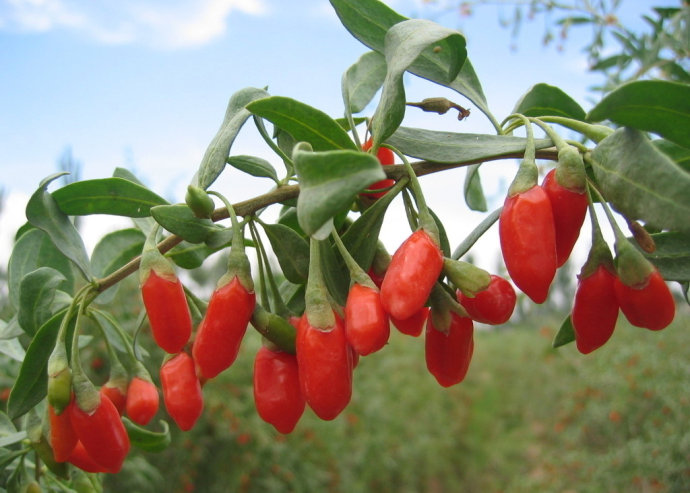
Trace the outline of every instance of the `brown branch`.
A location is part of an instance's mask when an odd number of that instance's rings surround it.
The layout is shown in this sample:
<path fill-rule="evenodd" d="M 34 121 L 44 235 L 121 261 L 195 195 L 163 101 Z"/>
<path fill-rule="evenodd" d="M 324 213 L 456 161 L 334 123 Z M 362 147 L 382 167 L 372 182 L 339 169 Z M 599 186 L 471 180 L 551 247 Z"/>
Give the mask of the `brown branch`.
<path fill-rule="evenodd" d="M 286 185 L 277 188 L 265 194 L 234 204 L 233 208 L 238 216 L 247 216 L 265 207 L 291 199 L 296 198 L 299 194 L 299 185 Z M 486 162 L 505 159 L 522 158 L 525 152 L 516 152 L 497 156 L 493 156 L 481 159 L 455 163 L 436 163 L 425 161 L 415 162 L 412 166 L 417 176 L 421 176 L 446 170 Z M 96 292 L 102 292 L 134 273 L 138 270 L 141 258 L 138 256 L 105 278 L 95 280 Z M 181 237 L 173 234 L 161 241 L 158 245 L 159 251 L 164 254 L 183 241 Z M 399 179 L 408 175 L 404 166 L 385 166 L 384 170 L 389 178 Z M 536 152 L 537 159 L 557 160 L 557 154 L 556 149 L 543 149 Z M 222 207 L 214 211 L 211 219 L 215 222 L 228 218 L 229 214 L 226 208 Z"/>

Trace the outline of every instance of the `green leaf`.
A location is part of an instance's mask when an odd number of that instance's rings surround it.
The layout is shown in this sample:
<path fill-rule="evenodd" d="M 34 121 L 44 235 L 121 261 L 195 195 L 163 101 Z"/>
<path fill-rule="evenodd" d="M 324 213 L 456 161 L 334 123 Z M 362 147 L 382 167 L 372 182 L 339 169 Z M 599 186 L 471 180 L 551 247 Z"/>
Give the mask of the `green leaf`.
<path fill-rule="evenodd" d="M 309 269 L 309 244 L 306 239 L 301 236 L 295 231 L 289 227 L 282 224 L 269 224 L 261 223 L 266 234 L 285 277 L 289 281 L 296 284 L 301 284 L 306 282 Z"/>
<path fill-rule="evenodd" d="M 165 256 L 171 259 L 178 266 L 185 269 L 194 269 L 201 266 L 205 259 L 212 254 L 219 250 L 217 248 L 212 248 L 204 244 L 194 244 L 184 241 L 183 241 L 165 254 Z"/>
<path fill-rule="evenodd" d="M 210 143 L 203 157 L 194 184 L 205 190 L 214 182 L 223 170 L 232 145 L 241 128 L 251 114 L 246 108 L 249 103 L 255 100 L 267 97 L 268 93 L 264 89 L 252 88 L 245 88 L 232 95 L 229 101 L 223 121 L 218 131 Z"/>
<path fill-rule="evenodd" d="M 440 248 L 445 258 L 451 256 L 449 240 L 444 226 L 442 222 L 438 216 L 429 208 L 429 212 L 434 220 L 437 226 L 439 233 Z"/>
<path fill-rule="evenodd" d="M 134 423 L 126 417 L 122 417 L 123 424 L 125 425 L 131 444 L 144 451 L 156 453 L 165 450 L 171 442 L 171 437 L 168 423 L 163 420 L 159 421 L 163 430 L 160 432 L 153 432 Z"/>
<path fill-rule="evenodd" d="M 663 233 L 656 233 L 651 235 L 656 246 L 655 251 L 651 253 L 643 252 L 646 257 L 656 266 L 664 279 L 671 281 L 685 282 L 690 281 L 690 234 L 677 232 L 665 232 Z"/>
<path fill-rule="evenodd" d="M 74 278 L 71 263 L 55 246 L 47 234 L 38 229 L 31 229 L 21 236 L 14 246 L 9 262 L 8 273 L 9 299 L 15 309 L 19 309 L 20 284 L 25 275 L 41 267 L 51 267 L 58 271 L 65 277 L 65 281 L 60 285 L 60 289 L 70 292 L 74 283 Z"/>
<path fill-rule="evenodd" d="M 24 349 L 17 338 L 11 339 L 0 339 L 0 353 L 4 354 L 9 357 L 21 363 L 24 359 L 26 354 Z"/>
<path fill-rule="evenodd" d="M 308 142 L 315 151 L 324 151 L 336 149 L 356 149 L 355 145 L 345 130 L 328 115 L 317 109 L 296 100 L 285 97 L 274 96 L 255 101 L 247 105 L 247 109 L 256 115 L 270 121 L 276 126 L 287 132 L 298 141 Z"/>
<path fill-rule="evenodd" d="M 305 301 L 304 301 L 306 285 L 304 284 L 293 284 L 286 280 L 280 284 L 279 289 L 280 294 L 289 310 L 293 313 L 301 315 L 305 309 Z"/>
<path fill-rule="evenodd" d="M 388 30 L 394 25 L 408 19 L 393 10 L 382 2 L 375 0 L 329 0 L 344 26 L 357 39 L 371 49 L 384 54 L 385 37 Z M 449 83 L 444 82 L 448 74 L 447 66 L 438 65 L 438 57 L 429 58 L 423 53 L 408 70 L 414 74 L 450 88 L 466 97 L 481 111 L 487 116 L 496 129 L 501 129 L 500 124 L 490 112 L 481 85 L 470 61 L 466 60 L 456 78 Z"/>
<path fill-rule="evenodd" d="M 64 275 L 58 271 L 50 267 L 41 267 L 27 274 L 22 280 L 20 286 L 20 301 L 18 313 L 18 322 L 26 334 L 33 336 L 40 327 L 51 317 L 52 313 L 51 306 L 58 288 L 65 280 Z"/>
<path fill-rule="evenodd" d="M 151 217 L 146 217 L 142 218 L 132 218 L 135 225 L 143 232 L 145 236 L 148 236 L 156 223 Z M 130 171 L 123 168 L 117 167 L 113 173 L 113 177 L 125 179 L 142 186 L 146 186 Z"/>
<path fill-rule="evenodd" d="M 297 210 L 299 223 L 305 233 L 312 235 L 336 214 L 350 207 L 357 193 L 373 183 L 386 178 L 378 159 L 369 153 L 349 150 L 321 152 L 310 152 L 297 149 L 293 155 L 300 182 L 301 192 L 298 199 Z"/>
<path fill-rule="evenodd" d="M 421 129 L 401 127 L 385 142 L 400 150 L 400 151 L 407 156 L 439 163 L 479 162 L 504 156 L 511 156 L 524 153 L 526 142 L 525 138 L 512 136 L 445 132 Z M 536 149 L 544 149 L 553 145 L 550 139 L 535 139 Z"/>
<path fill-rule="evenodd" d="M 151 208 L 151 214 L 158 223 L 165 229 L 191 243 L 202 243 L 210 234 L 218 232 L 222 227 L 205 218 L 198 218 L 188 206 L 183 204 L 178 204 L 174 205 L 164 205 Z"/>
<path fill-rule="evenodd" d="M 93 308 L 88 311 L 89 316 L 91 316 L 101 328 L 113 348 L 119 352 L 127 354 L 128 350 L 127 347 L 132 348 L 134 343 L 132 337 L 121 326 L 114 316 L 108 312 Z M 149 353 L 140 343 L 136 348 L 138 356 L 144 360 L 149 357 Z M 122 340 L 124 336 L 125 341 Z"/>
<path fill-rule="evenodd" d="M 131 217 L 146 217 L 150 215 L 149 211 L 152 206 L 167 204 L 167 201 L 148 189 L 129 180 L 122 178 L 113 177 L 75 182 L 54 191 L 52 195 L 61 211 L 68 215 L 79 215 L 104 214 Z"/>
<path fill-rule="evenodd" d="M 569 315 L 564 321 L 561 326 L 552 343 L 552 348 L 557 348 L 565 345 L 575 341 L 575 334 L 574 329 L 572 325 L 572 321 Z"/>
<path fill-rule="evenodd" d="M 390 204 L 396 195 L 392 193 L 387 193 L 378 199 L 368 208 L 363 212 L 359 218 L 352 223 L 341 237 L 343 244 L 364 271 L 369 269 L 373 260 L 376 250 L 378 239 L 387 209 Z"/>
<path fill-rule="evenodd" d="M 652 141 L 656 148 L 668 156 L 682 168 L 687 172 L 690 172 L 690 148 L 683 147 L 667 140 L 657 139 Z"/>
<path fill-rule="evenodd" d="M 65 316 L 66 310 L 63 310 L 52 317 L 37 331 L 28 348 L 23 362 L 10 394 L 7 406 L 8 415 L 13 419 L 20 417 L 34 407 L 45 397 L 47 389 L 47 361 L 53 350 L 62 318 Z M 73 330 L 74 318 L 70 323 Z"/>
<path fill-rule="evenodd" d="M 26 209 L 26 217 L 31 224 L 47 233 L 57 248 L 78 267 L 85 279 L 90 280 L 91 276 L 89 259 L 83 241 L 78 232 L 70 220 L 60 209 L 55 199 L 47 190 L 48 184 L 62 174 L 58 174 L 47 178 L 41 182 L 38 189 L 29 200 Z"/>
<path fill-rule="evenodd" d="M 640 219 L 662 229 L 690 231 L 690 192 L 690 174 L 684 171 L 664 154 L 660 152 L 641 131 L 626 128 L 618 130 L 600 142 L 591 155 L 592 168 L 602 193 L 615 209 L 631 220 Z"/>
<path fill-rule="evenodd" d="M 464 185 L 464 195 L 465 201 L 469 208 L 476 211 L 485 212 L 488 210 L 479 172 L 480 163 L 478 163 L 467 167 L 466 175 Z"/>
<path fill-rule="evenodd" d="M 364 110 L 371 101 L 384 82 L 386 74 L 386 63 L 385 59 L 381 54 L 372 51 L 366 53 L 359 58 L 357 62 L 348 68 L 344 74 L 342 80 L 342 93 L 345 106 L 350 108 L 351 113 L 358 113 Z"/>
<path fill-rule="evenodd" d="M 345 305 L 349 289 L 350 279 L 349 273 L 344 262 L 338 252 L 330 237 L 317 243 L 320 249 L 321 264 L 323 277 L 329 293 L 337 303 L 341 306 Z"/>
<path fill-rule="evenodd" d="M 18 323 L 16 314 L 8 321 L 0 320 L 0 340 L 4 340 L 17 338 L 24 333 Z"/>
<path fill-rule="evenodd" d="M 18 443 L 25 439 L 26 439 L 27 435 L 26 431 L 21 431 L 5 435 L 0 436 L 0 447 L 4 448 L 5 447 Z"/>
<path fill-rule="evenodd" d="M 529 117 L 550 116 L 558 116 L 580 120 L 584 120 L 586 113 L 579 104 L 563 91 L 560 88 L 543 83 L 540 83 L 533 86 L 517 103 L 512 113 L 519 113 Z"/>
<path fill-rule="evenodd" d="M 227 159 L 227 163 L 241 171 L 242 171 L 256 177 L 263 177 L 272 179 L 277 184 L 279 184 L 279 180 L 275 169 L 268 161 L 258 157 L 242 155 L 232 156 Z"/>
<path fill-rule="evenodd" d="M 587 120 L 595 122 L 609 120 L 620 125 L 653 132 L 669 140 L 685 147 L 690 147 L 690 85 L 666 81 L 650 80 L 629 82 L 612 91 L 587 114 Z"/>
<path fill-rule="evenodd" d="M 380 102 L 372 119 L 372 125 L 375 147 L 393 134 L 403 120 L 406 104 L 403 77 L 406 70 L 424 53 L 424 62 L 435 68 L 446 68 L 438 72 L 437 77 L 445 77 L 444 82 L 449 83 L 456 78 L 467 56 L 464 37 L 460 33 L 426 20 L 414 19 L 401 22 L 391 27 L 385 37 L 384 48 L 387 70 Z"/>
<path fill-rule="evenodd" d="M 297 216 L 296 201 L 294 206 L 283 205 L 279 214 L 278 223 L 285 225 L 297 232 L 301 236 L 307 236 L 303 231 L 299 225 Z"/>
<path fill-rule="evenodd" d="M 131 228 L 113 232 L 106 235 L 97 243 L 93 251 L 91 259 L 92 270 L 96 278 L 103 278 L 111 274 L 141 254 L 145 240 L 145 235 L 138 229 Z M 97 302 L 103 304 L 112 301 L 119 287 L 119 282 L 102 293 L 97 297 Z"/>

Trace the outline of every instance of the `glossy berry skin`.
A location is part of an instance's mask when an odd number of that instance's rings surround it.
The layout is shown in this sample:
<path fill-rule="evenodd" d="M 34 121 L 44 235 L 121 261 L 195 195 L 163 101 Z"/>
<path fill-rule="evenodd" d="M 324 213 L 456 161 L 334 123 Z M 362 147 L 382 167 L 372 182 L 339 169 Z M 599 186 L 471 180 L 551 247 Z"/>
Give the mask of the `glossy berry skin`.
<path fill-rule="evenodd" d="M 506 198 L 499 220 L 499 232 L 502 255 L 507 269 L 513 282 L 536 303 L 542 303 L 546 300 L 550 285 L 555 275 L 557 264 L 555 230 L 552 209 L 546 193 L 540 186 L 536 185 L 526 191 Z"/>
<path fill-rule="evenodd" d="M 187 343 L 192 333 L 192 322 L 183 287 L 179 279 L 175 278 L 174 281 L 161 277 L 152 269 L 141 288 L 143 300 L 147 313 L 153 336 L 157 344 L 165 351 L 169 353 L 178 353 Z"/>
<path fill-rule="evenodd" d="M 193 345 L 192 353 L 200 375 L 204 379 L 211 379 L 232 365 L 236 358 L 251 316 L 255 306 L 255 293 L 247 291 L 238 278 L 234 277 L 230 282 L 214 291 L 209 302 L 207 311 L 199 327 Z"/>
<path fill-rule="evenodd" d="M 118 411 L 119 414 L 122 415 L 125 409 L 127 397 L 120 389 L 114 386 L 111 386 L 106 383 L 100 389 L 101 396 L 107 398 L 112 401 Z"/>
<path fill-rule="evenodd" d="M 644 285 L 631 287 L 623 284 L 617 276 L 614 285 L 615 293 L 622 312 L 632 325 L 653 330 L 661 330 L 671 323 L 675 314 L 675 303 L 668 287 L 656 268 L 649 276 Z"/>
<path fill-rule="evenodd" d="M 50 437 L 50 443 L 53 450 L 53 455 L 56 462 L 66 462 L 69 458 L 77 443 L 78 439 L 71 423 L 70 413 L 67 408 L 59 415 L 55 414 L 53 407 L 49 405 Z"/>
<path fill-rule="evenodd" d="M 443 265 L 443 256 L 438 246 L 423 229 L 419 229 L 404 241 L 394 254 L 385 275 L 380 294 L 383 307 L 390 316 L 400 320 L 410 318 L 423 307 L 431 291 L 441 272 Z"/>
<path fill-rule="evenodd" d="M 393 165 L 396 157 L 391 149 L 384 147 L 380 147 L 377 152 L 377 158 L 382 165 Z M 368 188 L 374 190 L 391 188 L 396 182 L 392 179 L 383 179 L 369 186 Z M 387 189 L 383 191 L 375 192 L 363 192 L 361 195 L 377 199 L 381 197 L 387 193 Z M 369 138 L 362 147 L 363 150 L 367 151 L 372 148 L 373 140 Z"/>
<path fill-rule="evenodd" d="M 130 383 L 127 395 L 126 408 L 127 416 L 134 422 L 141 425 L 147 425 L 156 414 L 159 407 L 159 395 L 156 386 L 151 382 L 135 376 Z"/>
<path fill-rule="evenodd" d="M 253 386 L 254 400 L 258 414 L 265 421 L 274 426 L 277 431 L 284 434 L 291 433 L 294 429 L 305 409 L 305 400 L 301 392 L 297 359 L 295 355 L 278 350 L 274 351 L 262 345 L 255 356 Z"/>
<path fill-rule="evenodd" d="M 88 413 L 79 408 L 75 400 L 69 407 L 72 426 L 78 438 L 91 458 L 108 472 L 115 473 L 119 471 L 130 449 L 130 443 L 128 435 L 115 406 L 109 399 L 101 397 L 100 402 L 93 412 Z"/>
<path fill-rule="evenodd" d="M 571 319 L 576 338 L 577 349 L 583 354 L 587 354 L 604 345 L 613 334 L 617 320 L 619 307 L 614 288 L 616 276 L 603 265 L 599 265 L 593 273 L 586 277 L 579 278 L 572 310 Z"/>
<path fill-rule="evenodd" d="M 182 352 L 165 362 L 160 371 L 160 377 L 165 406 L 168 413 L 173 419 L 181 430 L 186 431 L 191 430 L 203 411 L 203 396 L 200 382 L 196 374 L 194 361 L 187 353 Z"/>
<path fill-rule="evenodd" d="M 345 307 L 345 329 L 348 342 L 353 349 L 360 355 L 364 356 L 377 351 L 384 347 L 388 341 L 390 334 L 390 328 L 388 316 L 381 304 L 379 291 L 359 284 L 353 284 L 349 292 Z"/>
<path fill-rule="evenodd" d="M 323 420 L 331 420 L 338 416 L 350 401 L 352 392 L 352 372 L 353 366 L 351 349 L 347 342 L 342 320 L 336 315 L 334 326 L 325 331 L 311 325 L 305 313 L 301 319 L 297 329 L 296 350 L 299 369 L 299 378 L 303 396 L 313 411 Z"/>
<path fill-rule="evenodd" d="M 87 451 L 82 443 L 78 441 L 75 446 L 67 461 L 71 464 L 88 473 L 104 473 L 111 472 L 94 460 Z"/>
<path fill-rule="evenodd" d="M 557 264 L 558 268 L 567 261 L 578 238 L 587 212 L 588 202 L 586 193 L 571 190 L 560 185 L 556 178 L 555 169 L 552 169 L 543 180 L 542 187 L 549 198 L 553 214 L 556 242 Z"/>
<path fill-rule="evenodd" d="M 427 368 L 441 386 L 448 387 L 462 382 L 467 374 L 474 348 L 473 333 L 473 321 L 469 318 L 460 316 L 451 312 L 451 323 L 447 334 L 435 328 L 433 324 L 433 318 L 430 313 L 427 322 L 425 341 L 425 356 Z"/>
<path fill-rule="evenodd" d="M 425 326 L 429 312 L 429 307 L 424 306 L 410 317 L 402 320 L 390 317 L 390 320 L 400 333 L 414 337 L 420 336 Z"/>
<path fill-rule="evenodd" d="M 513 312 L 516 302 L 516 294 L 512 286 L 508 281 L 497 275 L 491 275 L 491 280 L 489 286 L 484 290 L 477 293 L 474 298 L 467 297 L 458 289 L 456 293 L 458 302 L 464 307 L 470 317 L 475 321 L 487 324 L 496 325 L 502 324 L 508 321 Z"/>

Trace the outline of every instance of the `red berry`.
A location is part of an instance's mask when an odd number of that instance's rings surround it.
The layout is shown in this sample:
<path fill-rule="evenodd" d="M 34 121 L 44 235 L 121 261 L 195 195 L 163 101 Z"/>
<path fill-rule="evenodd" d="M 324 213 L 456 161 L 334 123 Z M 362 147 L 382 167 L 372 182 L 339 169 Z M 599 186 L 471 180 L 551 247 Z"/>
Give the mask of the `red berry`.
<path fill-rule="evenodd" d="M 158 390 L 152 382 L 135 376 L 130 383 L 127 394 L 126 409 L 127 414 L 132 421 L 141 425 L 147 425 L 156 414 L 159 407 L 159 397 Z"/>
<path fill-rule="evenodd" d="M 165 362 L 161 368 L 160 375 L 165 407 L 168 413 L 173 419 L 181 430 L 186 431 L 191 430 L 203 411 L 203 398 L 201 385 L 195 371 L 194 361 L 187 353 L 182 352 Z"/>
<path fill-rule="evenodd" d="M 388 341 L 390 333 L 390 327 L 388 317 L 381 304 L 379 291 L 359 284 L 354 284 L 350 289 L 345 307 L 345 329 L 348 342 L 357 353 L 364 356 L 380 350 Z"/>
<path fill-rule="evenodd" d="M 143 284 L 141 290 L 153 336 L 157 344 L 168 353 L 177 353 L 186 345 L 191 335 L 192 329 L 191 315 L 188 307 L 182 284 L 176 277 L 172 279 L 161 277 L 152 269 Z"/>
<path fill-rule="evenodd" d="M 428 370 L 436 379 L 438 383 L 444 387 L 449 387 L 463 381 L 467 373 L 473 352 L 474 347 L 473 334 L 473 324 L 471 319 L 463 317 L 451 312 L 451 322 L 447 334 L 434 327 L 432 312 L 430 312 L 427 322 L 425 345 L 425 357 Z"/>
<path fill-rule="evenodd" d="M 377 152 L 377 158 L 382 165 L 390 165 L 394 164 L 395 158 L 393 151 L 385 147 L 380 147 Z M 374 190 L 391 188 L 396 182 L 392 179 L 383 179 L 369 186 L 368 188 Z M 387 190 L 376 192 L 363 192 L 361 195 L 377 199 L 381 197 L 387 193 Z M 373 141 L 370 137 L 361 148 L 366 151 L 372 148 Z"/>
<path fill-rule="evenodd" d="M 576 344 L 579 351 L 583 354 L 587 354 L 600 347 L 608 341 L 612 335 L 617 321 L 619 307 L 614 288 L 616 276 L 603 265 L 599 265 L 591 275 L 579 278 L 572 311 L 571 319 L 576 338 Z"/>
<path fill-rule="evenodd" d="M 410 317 L 406 319 L 397 319 L 391 316 L 390 319 L 393 324 L 401 333 L 414 337 L 421 335 L 428 317 L 430 307 L 424 306 Z"/>
<path fill-rule="evenodd" d="M 459 289 L 456 294 L 458 302 L 464 307 L 470 317 L 475 321 L 487 324 L 496 325 L 507 322 L 512 314 L 516 303 L 516 295 L 512 286 L 508 281 L 497 275 L 491 275 L 491 280 L 489 286 L 484 290 L 479 292 L 472 298 L 465 296 Z"/>
<path fill-rule="evenodd" d="M 625 316 L 632 325 L 653 330 L 661 330 L 671 323 L 675 314 L 675 303 L 668 287 L 656 268 L 641 286 L 627 286 L 616 276 L 614 285 L 616 297 Z"/>

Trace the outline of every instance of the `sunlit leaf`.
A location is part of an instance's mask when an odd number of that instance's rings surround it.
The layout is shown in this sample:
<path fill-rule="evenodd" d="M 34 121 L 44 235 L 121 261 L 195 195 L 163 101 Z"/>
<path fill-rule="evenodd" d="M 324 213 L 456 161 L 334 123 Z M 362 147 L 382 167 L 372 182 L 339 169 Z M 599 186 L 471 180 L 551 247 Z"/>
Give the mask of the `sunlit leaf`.
<path fill-rule="evenodd" d="M 58 271 L 50 267 L 39 267 L 39 268 L 25 275 L 20 284 L 20 301 L 18 313 L 18 322 L 26 334 L 33 336 L 36 332 L 52 315 L 52 303 L 58 287 L 65 281 L 64 275 Z"/>
<path fill-rule="evenodd" d="M 177 235 L 191 243 L 202 243 L 211 234 L 223 229 L 221 226 L 215 224 L 209 219 L 197 217 L 187 205 L 181 204 L 174 205 L 164 205 L 151 208 L 151 214 L 158 223 L 164 228 L 172 233 Z"/>
<path fill-rule="evenodd" d="M 488 209 L 481 182 L 479 171 L 480 164 L 475 164 L 468 167 L 467 168 L 464 186 L 464 197 L 466 203 L 470 209 L 482 212 L 486 212 Z"/>
<path fill-rule="evenodd" d="M 275 183 L 280 183 L 275 169 L 267 160 L 254 156 L 238 155 L 227 158 L 227 163 L 239 170 L 256 177 L 263 177 L 272 179 Z"/>
<path fill-rule="evenodd" d="M 282 224 L 269 224 L 261 223 L 271 244 L 274 253 L 287 280 L 296 284 L 305 283 L 307 279 L 309 268 L 309 243 L 295 231 L 289 227 Z"/>
<path fill-rule="evenodd" d="M 363 111 L 373 98 L 382 85 L 386 75 L 386 62 L 384 57 L 380 54 L 376 52 L 367 52 L 359 58 L 357 62 L 348 68 L 344 74 L 342 80 L 342 89 L 343 99 L 346 107 L 349 106 L 351 113 L 357 113 Z"/>
<path fill-rule="evenodd" d="M 533 86 L 517 103 L 512 113 L 519 113 L 530 117 L 549 116 L 558 116 L 570 118 L 578 120 L 584 120 L 586 114 L 580 105 L 562 90 L 560 88 L 543 83 L 540 83 Z"/>

